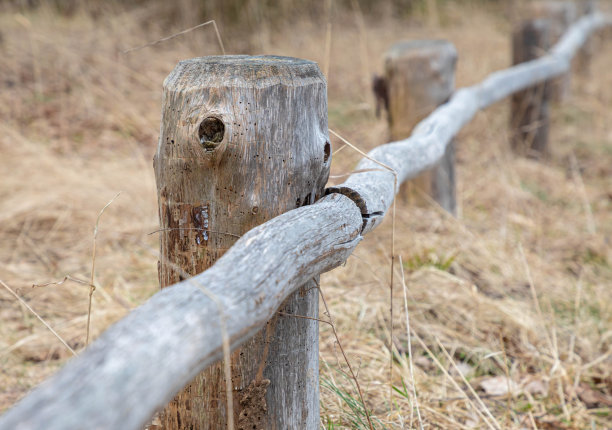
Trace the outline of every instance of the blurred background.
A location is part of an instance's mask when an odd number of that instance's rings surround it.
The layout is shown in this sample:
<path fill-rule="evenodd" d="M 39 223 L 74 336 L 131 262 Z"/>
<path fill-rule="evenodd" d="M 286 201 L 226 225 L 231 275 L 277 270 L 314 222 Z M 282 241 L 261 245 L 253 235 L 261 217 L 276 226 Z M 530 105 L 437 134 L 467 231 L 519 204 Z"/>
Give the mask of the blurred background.
<path fill-rule="evenodd" d="M 398 40 L 448 38 L 458 50 L 457 88 L 477 83 L 491 72 L 511 66 L 511 32 L 527 0 L 333 0 L 313 1 L 201 0 L 150 1 L 6 0 L 0 4 L 0 277 L 78 353 L 85 345 L 94 233 L 97 224 L 91 329 L 93 338 L 157 291 L 158 216 L 152 161 L 159 134 L 162 81 L 181 59 L 222 53 L 213 25 L 207 25 L 166 41 L 131 50 L 214 19 L 227 54 L 283 54 L 316 61 L 328 78 L 329 126 L 364 151 L 389 141 L 386 117 L 376 118 L 371 76 L 383 72 L 385 52 Z M 502 428 L 576 429 L 612 427 L 612 123 L 609 110 L 612 98 L 612 33 L 594 36 L 595 55 L 589 75 L 573 77 L 571 99 L 553 107 L 549 159 L 540 162 L 513 156 L 508 138 L 509 102 L 504 101 L 479 114 L 457 137 L 458 218 L 448 216 L 433 203 L 417 206 L 397 202 L 395 232 L 389 219 L 360 245 L 345 266 L 322 276 L 322 284 L 341 340 L 355 368 L 377 428 L 418 428 L 409 370 L 404 289 L 396 284 L 394 300 L 394 381 L 388 377 L 390 244 L 394 235 L 396 254 L 402 257 L 411 326 L 414 379 L 424 428 L 485 428 L 473 407 L 474 398 L 462 379 L 469 381 Z M 0 411 L 4 411 L 73 355 L 5 288 L 0 288 Z M 321 424 L 323 428 L 367 428 L 354 384 L 346 375 L 330 328 L 321 324 Z M 332 176 L 349 174 L 361 156 L 347 147 L 333 156 Z M 388 403 L 389 383 L 396 387 L 394 403 Z M 332 139 L 334 150 L 343 145 Z M 101 215 L 101 210 L 121 191 Z"/>

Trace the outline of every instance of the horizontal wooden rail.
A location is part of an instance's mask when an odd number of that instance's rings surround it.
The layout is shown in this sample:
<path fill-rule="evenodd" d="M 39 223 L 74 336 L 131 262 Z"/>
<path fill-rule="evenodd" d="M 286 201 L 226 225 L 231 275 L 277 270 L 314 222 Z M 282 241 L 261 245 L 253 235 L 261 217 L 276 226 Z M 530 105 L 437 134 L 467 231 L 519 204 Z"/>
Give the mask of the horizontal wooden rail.
<path fill-rule="evenodd" d="M 224 324 L 231 349 L 237 348 L 267 322 L 287 296 L 310 279 L 343 263 L 365 234 L 380 224 L 395 195 L 395 175 L 368 159 L 363 159 L 357 169 L 375 169 L 366 173 L 353 174 L 342 186 L 330 188 L 328 195 L 315 204 L 290 211 L 249 231 L 210 269 L 190 279 L 163 290 L 106 331 L 89 347 L 0 418 L 0 430 L 41 429 L 139 429 L 199 372 L 222 357 L 222 324 Z M 447 144 L 478 111 L 518 91 L 569 70 L 571 59 L 592 32 L 612 22 L 601 14 L 593 14 L 578 21 L 547 56 L 491 75 L 480 84 L 457 91 L 452 99 L 419 124 L 410 138 L 380 146 L 371 152 L 370 156 L 394 169 L 399 183 L 413 177 L 436 163 L 443 156 Z"/>
<path fill-rule="evenodd" d="M 369 157 L 393 169 L 394 173 L 381 167 L 378 163 L 366 158 L 362 159 L 356 168 L 360 173 L 353 174 L 342 184 L 328 189 L 327 193 L 340 193 L 351 197 L 358 205 L 364 217 L 364 235 L 381 223 L 395 196 L 395 173 L 399 184 L 434 166 L 443 156 L 448 144 L 464 125 L 471 121 L 477 112 L 511 95 L 552 77 L 559 76 L 570 69 L 571 60 L 593 31 L 612 24 L 612 19 L 600 13 L 595 13 L 582 18 L 573 25 L 553 48 L 550 53 L 536 60 L 523 63 L 491 74 L 479 84 L 456 91 L 449 102 L 437 108 L 432 114 L 417 125 L 409 138 L 379 146 L 369 153 Z"/>

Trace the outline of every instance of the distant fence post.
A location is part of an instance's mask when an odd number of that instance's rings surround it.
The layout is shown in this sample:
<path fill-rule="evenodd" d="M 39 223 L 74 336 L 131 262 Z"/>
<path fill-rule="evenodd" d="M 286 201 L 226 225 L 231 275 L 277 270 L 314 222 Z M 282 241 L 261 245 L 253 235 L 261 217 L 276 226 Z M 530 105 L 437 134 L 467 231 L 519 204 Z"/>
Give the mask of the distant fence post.
<path fill-rule="evenodd" d="M 590 37 L 581 48 L 576 55 L 575 61 L 576 71 L 583 76 L 588 76 L 590 73 L 590 68 L 593 56 L 594 46 L 593 37 Z M 587 15 L 596 11 L 597 5 L 595 0 L 582 0 L 579 4 L 579 15 Z"/>
<path fill-rule="evenodd" d="M 512 95 L 510 124 L 511 128 L 511 142 L 513 150 L 518 154 L 536 157 L 546 154 L 548 147 L 548 139 L 550 118 L 549 109 L 551 94 L 550 81 L 545 81 L 538 85 L 516 93 Z M 542 19 L 522 21 L 514 30 L 512 42 L 513 65 L 535 59 L 545 54 L 551 45 L 551 21 Z"/>
<path fill-rule="evenodd" d="M 288 210 L 313 203 L 322 193 L 328 177 L 331 157 L 328 135 L 326 81 L 315 63 L 294 58 L 274 57 L 225 56 L 198 58 L 180 62 L 164 83 L 161 133 L 155 163 L 161 231 L 160 283 L 163 288 L 202 272 L 209 267 L 243 234 L 252 228 Z M 257 334 L 231 355 L 234 419 L 235 429 L 318 429 L 319 422 L 318 324 L 317 320 L 277 315 Z M 217 363 L 196 377 L 159 415 L 164 429 L 223 429 L 227 427 L 226 388 L 222 363 Z M 281 307 L 282 313 L 318 318 L 318 293 L 313 280 L 290 296 Z M 226 315 L 227 319 L 248 318 L 248 315 Z"/>
<path fill-rule="evenodd" d="M 549 21 L 548 25 L 549 29 L 547 49 L 557 43 L 561 37 L 569 27 L 577 19 L 577 11 L 576 4 L 571 1 L 540 0 L 529 3 L 525 11 L 524 18 L 528 20 L 540 19 Z M 569 97 L 571 88 L 571 73 L 569 70 L 567 73 L 551 80 L 549 84 L 550 97 L 553 102 L 561 102 Z"/>
<path fill-rule="evenodd" d="M 417 41 L 404 41 L 393 45 L 387 53 L 385 61 L 385 77 L 387 85 L 389 108 L 388 117 L 391 139 L 395 141 L 409 137 L 414 126 L 429 115 L 436 107 L 448 101 L 454 91 L 455 73 L 457 54 L 455 47 L 451 42 L 443 40 L 421 40 Z M 455 179 L 455 154 L 454 141 L 447 146 L 445 155 L 437 166 L 405 185 L 402 195 L 410 201 L 416 201 L 414 187 L 420 188 L 427 194 L 431 196 L 445 209 L 452 214 L 456 214 Z"/>

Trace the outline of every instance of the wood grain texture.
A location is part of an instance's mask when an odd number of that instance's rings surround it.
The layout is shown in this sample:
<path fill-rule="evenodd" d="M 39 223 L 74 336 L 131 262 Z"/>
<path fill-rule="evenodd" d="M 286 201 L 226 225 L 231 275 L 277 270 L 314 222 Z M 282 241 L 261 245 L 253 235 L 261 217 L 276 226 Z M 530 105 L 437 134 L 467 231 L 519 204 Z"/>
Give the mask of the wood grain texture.
<path fill-rule="evenodd" d="M 275 315 L 279 307 L 290 294 L 319 274 L 343 264 L 361 239 L 362 215 L 349 198 L 332 194 L 315 204 L 290 211 L 248 232 L 209 270 L 162 291 L 106 331 L 87 349 L 0 418 L 0 430 L 121 429 L 141 429 L 150 417 L 201 371 L 222 358 L 222 344 L 219 309 L 209 295 L 213 295 L 221 306 L 233 350 L 252 337 Z"/>
<path fill-rule="evenodd" d="M 394 175 L 375 165 L 377 171 L 352 175 L 347 185 L 337 189 L 347 196 L 332 193 L 315 204 L 290 211 L 249 231 L 209 269 L 171 288 L 164 289 L 105 332 L 81 354 L 0 417 L 0 430 L 45 429 L 49 430 L 106 429 L 138 430 L 186 384 L 202 370 L 222 358 L 219 309 L 202 288 L 213 294 L 221 305 L 233 350 L 262 328 L 290 294 L 314 277 L 343 263 L 361 239 L 360 232 L 368 232 L 380 223 L 394 196 Z M 512 94 L 568 70 L 571 59 L 592 31 L 612 24 L 612 19 L 596 14 L 581 19 L 545 57 L 492 74 L 481 84 L 457 91 L 449 103 L 440 107 L 416 128 L 411 138 L 382 146 L 369 153 L 395 168 L 401 182 L 432 166 L 442 157 L 447 144 L 462 126 L 469 122 L 476 112 Z"/>
<path fill-rule="evenodd" d="M 207 269 L 248 230 L 291 209 L 313 203 L 322 195 L 329 173 L 331 157 L 328 139 L 326 82 L 316 64 L 309 61 L 283 57 L 224 56 L 199 58 L 181 62 L 164 82 L 161 135 L 155 162 L 162 233 L 159 269 L 161 287 L 167 287 Z M 264 328 L 231 356 L 234 420 L 238 429 L 317 428 L 319 421 L 318 382 L 318 321 L 276 316 Z M 222 362 L 205 370 L 169 404 L 160 415 L 163 429 L 220 429 L 227 428 L 226 385 Z M 285 313 L 318 318 L 318 292 L 310 282 L 289 298 L 281 309 Z"/>
<path fill-rule="evenodd" d="M 391 140 L 398 140 L 409 137 L 415 125 L 425 118 L 438 106 L 448 101 L 454 91 L 455 73 L 457 54 L 454 44 L 445 40 L 417 40 L 398 42 L 391 47 L 385 58 L 385 71 L 389 103 L 388 118 Z M 430 170 L 423 173 L 402 187 L 404 199 L 411 202 L 422 202 L 415 188 L 419 189 L 429 195 L 450 213 L 456 213 L 455 189 L 454 148 L 451 142 L 439 163 Z"/>

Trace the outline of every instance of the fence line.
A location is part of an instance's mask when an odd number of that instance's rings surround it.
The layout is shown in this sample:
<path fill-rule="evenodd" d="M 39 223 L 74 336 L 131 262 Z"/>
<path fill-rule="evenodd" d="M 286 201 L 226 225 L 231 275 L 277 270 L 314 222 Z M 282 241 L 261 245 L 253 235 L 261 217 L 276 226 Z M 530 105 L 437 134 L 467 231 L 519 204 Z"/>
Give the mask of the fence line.
<path fill-rule="evenodd" d="M 570 69 L 571 59 L 593 31 L 612 24 L 612 19 L 598 13 L 582 18 L 568 30 L 559 42 L 548 55 L 489 75 L 483 82 L 473 86 L 457 90 L 448 103 L 439 107 L 428 117 L 417 125 L 409 138 L 379 146 L 367 154 L 372 158 L 394 169 L 397 174 L 399 184 L 413 178 L 420 173 L 432 167 L 443 157 L 447 145 L 452 139 L 475 115 L 478 111 L 506 98 L 510 95 L 553 77 L 559 76 Z M 388 171 L 381 170 L 379 165 L 368 159 L 362 159 L 355 170 L 376 170 L 351 175 L 343 184 L 329 188 L 327 192 L 335 192 L 348 195 L 355 199 L 357 204 L 365 218 L 363 234 L 367 233 L 381 223 L 394 198 L 394 175 Z"/>
<path fill-rule="evenodd" d="M 209 270 L 161 291 L 106 331 L 89 347 L 0 418 L 0 430 L 107 428 L 139 429 L 199 372 L 222 357 L 222 346 L 220 308 L 225 316 L 239 316 L 224 319 L 232 350 L 241 345 L 272 317 L 285 298 L 308 280 L 343 263 L 366 234 L 380 224 L 395 195 L 395 176 L 370 160 L 364 158 L 356 168 L 370 172 L 353 174 L 344 184 L 328 189 L 327 195 L 315 204 L 287 212 L 249 231 Z M 480 84 L 457 91 L 448 103 L 438 108 L 418 125 L 410 138 L 383 145 L 370 152 L 369 156 L 393 168 L 402 182 L 433 166 L 443 156 L 446 146 L 461 128 L 480 110 L 516 92 L 569 70 L 571 59 L 593 31 L 612 24 L 612 19 L 600 14 L 592 14 L 581 19 L 573 25 L 548 55 L 492 74 Z M 208 297 L 214 295 L 220 307 Z"/>

